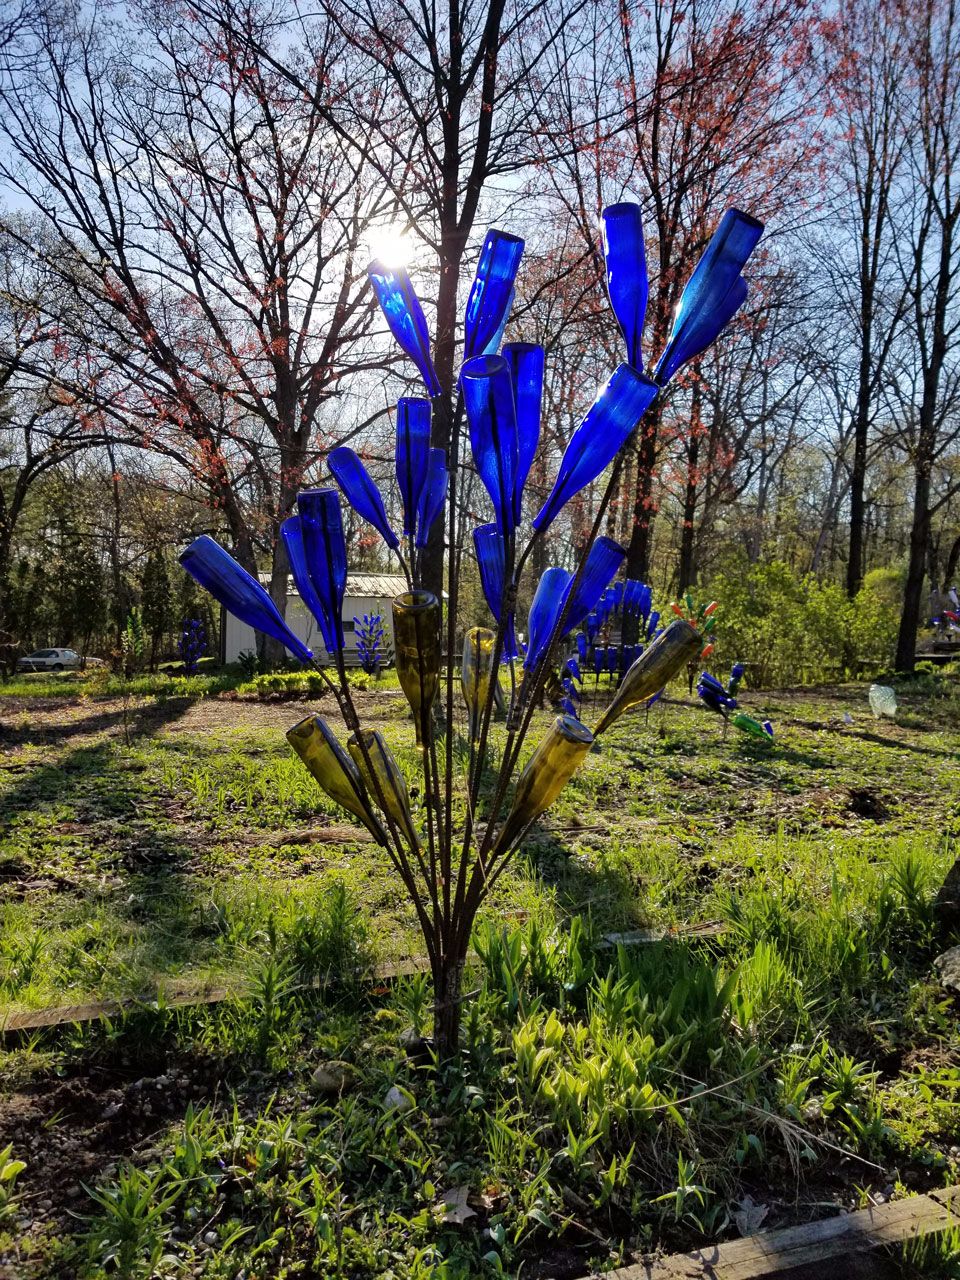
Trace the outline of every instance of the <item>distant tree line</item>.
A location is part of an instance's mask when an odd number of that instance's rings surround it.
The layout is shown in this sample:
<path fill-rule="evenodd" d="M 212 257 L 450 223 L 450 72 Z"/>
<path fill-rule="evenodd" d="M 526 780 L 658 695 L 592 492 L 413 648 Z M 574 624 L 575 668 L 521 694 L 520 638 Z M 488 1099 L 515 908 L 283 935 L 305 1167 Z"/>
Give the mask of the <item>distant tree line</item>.
<path fill-rule="evenodd" d="M 758 605 L 787 599 L 780 568 L 809 592 L 835 587 L 851 618 L 868 605 L 863 586 L 883 582 L 884 622 L 872 639 L 846 624 L 840 665 L 869 661 L 912 670 L 928 592 L 960 575 L 960 21 L 950 0 L 840 2 L 827 13 L 795 0 L 485 0 L 426 9 L 410 0 L 322 0 L 305 11 L 290 0 L 195 0 L 188 6 L 127 6 L 112 17 L 71 0 L 5 10 L 0 33 L 0 641 L 7 653 L 43 642 L 115 649 L 130 607 L 142 607 L 154 662 L 172 651 L 182 619 L 198 607 L 173 559 L 197 532 L 216 532 L 248 568 L 266 571 L 277 606 L 285 609 L 287 564 L 276 533 L 303 484 L 326 483 L 325 454 L 346 441 L 361 449 L 395 511 L 390 450 L 395 399 L 419 389 L 387 340 L 364 271 L 385 238 L 403 233 L 430 325 L 440 390 L 434 401 L 433 443 L 451 451 L 459 317 L 485 227 L 508 226 L 528 242 L 507 336 L 547 347 L 544 438 L 528 484 L 532 504 L 548 492 L 563 447 L 603 379 L 625 355 L 606 300 L 598 219 L 603 204 L 635 198 L 644 209 L 651 288 L 644 355 L 651 365 L 667 337 L 679 294 L 724 208 L 738 204 L 767 223 L 746 306 L 723 339 L 677 381 L 626 459 L 606 530 L 628 549 L 627 572 L 666 594 L 750 580 Z M 589 526 L 602 483 L 580 495 L 537 551 L 539 568 L 565 560 Z M 352 564 L 387 568 L 372 532 L 349 517 Z M 482 488 L 466 485 L 466 506 L 484 516 Z M 437 586 L 441 546 L 429 551 Z"/>

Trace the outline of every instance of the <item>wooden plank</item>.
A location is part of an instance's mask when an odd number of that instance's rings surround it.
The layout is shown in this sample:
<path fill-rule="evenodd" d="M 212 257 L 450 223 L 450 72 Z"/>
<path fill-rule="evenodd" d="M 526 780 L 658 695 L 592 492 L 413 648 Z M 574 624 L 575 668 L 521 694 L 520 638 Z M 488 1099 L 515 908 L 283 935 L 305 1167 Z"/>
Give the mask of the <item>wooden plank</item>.
<path fill-rule="evenodd" d="M 0 1036 L 68 1024 L 94 1021 L 104 1017 L 114 1017 L 144 1005 L 148 1006 L 161 1001 L 168 1007 L 177 1008 L 212 1004 L 248 994 L 246 984 L 196 986 L 175 982 L 139 996 L 74 1005 L 0 1013 Z M 630 946 L 657 943 L 665 940 L 715 937 L 726 929 L 724 922 L 703 922 L 674 928 L 652 928 L 605 935 L 598 945 L 599 950 L 608 950 L 618 945 Z M 370 978 L 374 984 L 430 971 L 426 956 L 404 958 L 378 966 Z M 366 832 L 357 834 L 357 839 L 368 838 Z"/>
<path fill-rule="evenodd" d="M 798 1268 L 897 1244 L 958 1225 L 960 1221 L 960 1185 L 867 1209 L 826 1220 L 759 1234 L 680 1255 L 648 1260 L 604 1274 L 606 1280 L 760 1280 L 764 1277 L 780 1275 Z M 824 1269 L 823 1275 L 835 1274 Z"/>
<path fill-rule="evenodd" d="M 59 1006 L 40 1009 L 15 1011 L 0 1015 L 0 1036 L 68 1024 L 94 1021 L 100 1018 L 116 1016 L 143 1006 L 150 1006 L 162 1001 L 165 1007 L 175 1008 L 213 1004 L 232 998 L 241 998 L 248 994 L 247 984 L 239 983 L 232 986 L 208 984 L 200 987 L 183 984 L 172 984 L 138 996 L 70 1006 Z M 406 957 L 377 966 L 370 977 L 371 984 L 381 983 L 430 971 L 427 957 Z M 321 984 L 318 980 L 311 986 L 317 990 Z"/>
<path fill-rule="evenodd" d="M 665 941 L 716 937 L 725 932 L 728 927 L 725 921 L 708 921 L 685 925 L 669 928 L 649 928 L 604 934 L 597 948 L 608 948 L 620 945 L 628 946 L 652 944 Z"/>

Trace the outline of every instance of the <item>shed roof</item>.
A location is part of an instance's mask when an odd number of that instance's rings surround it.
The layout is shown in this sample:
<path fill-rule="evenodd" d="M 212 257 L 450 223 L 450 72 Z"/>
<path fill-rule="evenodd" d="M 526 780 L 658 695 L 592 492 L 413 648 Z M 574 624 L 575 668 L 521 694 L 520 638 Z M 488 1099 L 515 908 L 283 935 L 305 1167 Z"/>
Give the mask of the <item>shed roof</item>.
<path fill-rule="evenodd" d="M 346 587 L 346 595 L 363 598 L 392 598 L 407 591 L 407 583 L 402 575 L 385 573 L 348 572 Z M 288 577 L 288 595 L 292 597 L 298 595 L 293 578 Z M 258 577 L 262 585 L 269 586 L 270 576 L 269 572 L 259 572 Z"/>
<path fill-rule="evenodd" d="M 363 597 L 394 597 L 409 590 L 403 575 L 382 573 L 348 572 L 346 590 L 347 595 Z"/>

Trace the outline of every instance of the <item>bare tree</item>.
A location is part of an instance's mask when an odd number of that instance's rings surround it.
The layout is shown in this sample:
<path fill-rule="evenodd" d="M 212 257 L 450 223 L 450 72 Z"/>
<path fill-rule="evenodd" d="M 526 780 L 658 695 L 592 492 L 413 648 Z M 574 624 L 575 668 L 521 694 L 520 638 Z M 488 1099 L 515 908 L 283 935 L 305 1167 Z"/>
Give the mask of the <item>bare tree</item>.
<path fill-rule="evenodd" d="M 795 6 L 771 0 L 758 4 L 713 0 L 705 4 L 679 0 L 658 0 L 646 10 L 628 0 L 610 7 L 611 23 L 597 19 L 596 47 L 590 60 L 566 60 L 558 70 L 556 91 L 540 99 L 540 132 L 550 138 L 569 136 L 578 145 L 559 150 L 552 183 L 555 196 L 582 234 L 584 261 L 594 266 L 597 297 L 603 296 L 603 269 L 596 228 L 602 205 L 622 199 L 638 199 L 644 208 L 651 286 L 645 347 L 655 358 L 665 345 L 681 290 L 725 207 L 736 204 L 785 229 L 792 222 L 791 205 L 808 187 L 815 165 L 820 111 L 811 77 L 811 20 Z M 659 502 L 658 467 L 665 446 L 674 451 L 690 402 L 684 395 L 673 409 L 664 395 L 646 416 L 633 455 L 622 469 L 618 505 L 628 549 L 626 572 L 633 577 L 649 577 L 654 525 Z M 701 427 L 696 427 L 688 473 L 702 482 Z"/>
<path fill-rule="evenodd" d="M 899 126 L 907 133 L 913 193 L 898 240 L 900 262 L 909 295 L 911 345 L 915 361 L 911 376 L 901 379 L 902 418 L 899 437 L 913 470 L 913 503 L 904 604 L 896 651 L 896 669 L 908 672 L 914 669 L 917 631 L 920 619 L 933 516 L 960 495 L 960 478 L 956 475 L 933 496 L 934 473 L 960 438 L 960 194 L 960 23 L 953 0 L 925 0 L 919 9 L 905 16 L 909 54 L 910 93 L 906 96 Z"/>
<path fill-rule="evenodd" d="M 845 339 L 842 361 L 851 390 L 845 397 L 852 426 L 852 455 L 849 483 L 849 537 L 845 587 L 851 599 L 858 593 L 864 572 L 865 485 L 871 430 L 883 405 L 883 389 L 907 304 L 907 292 L 896 270 L 895 249 L 897 206 L 904 193 L 900 183 L 908 137 L 902 126 L 902 97 L 908 72 L 905 34 L 896 4 L 887 0 L 868 9 L 854 0 L 844 0 L 827 30 L 827 77 L 836 106 L 834 152 L 840 158 L 828 211 L 827 243 L 819 242 L 820 258 L 827 264 L 836 301 L 834 318 Z"/>
<path fill-rule="evenodd" d="M 305 474 L 323 452 L 363 426 L 369 414 L 347 391 L 344 378 L 383 364 L 369 340 L 373 310 L 357 248 L 370 227 L 395 207 L 393 194 L 370 187 L 361 148 L 348 148 L 329 120 L 335 106 L 357 86 L 344 80 L 344 39 L 331 23 L 314 30 L 312 95 L 305 97 L 256 50 L 269 48 L 275 14 L 267 4 L 245 9 L 245 39 L 235 32 L 233 10 L 215 3 L 202 14 L 162 6 L 128 11 L 119 27 L 83 6 L 48 12 L 0 55 L 1 178 L 34 208 L 44 233 L 38 238 L 7 228 L 59 281 L 56 304 L 43 313 L 86 376 L 69 389 L 96 407 L 106 398 L 139 426 L 142 444 L 172 458 L 207 485 L 218 520 L 225 520 L 241 562 L 255 570 L 257 548 L 273 549 L 272 595 L 282 611 L 286 601 L 286 564 L 276 536 Z M 242 492 L 253 482 L 261 508 L 251 513 Z"/>
<path fill-rule="evenodd" d="M 434 398 L 432 444 L 448 451 L 452 492 L 456 493 L 460 445 L 455 408 L 459 300 L 465 257 L 482 210 L 490 207 L 494 189 L 517 188 L 518 178 L 543 152 L 534 135 L 536 101 L 548 92 L 556 74 L 555 52 L 561 47 L 576 58 L 589 46 L 589 22 L 581 28 L 579 20 L 593 8 L 586 0 L 566 0 L 558 5 L 545 0 L 453 0 L 445 6 L 428 6 L 413 0 L 322 0 L 323 23 L 333 23 L 358 63 L 384 92 L 352 95 L 345 114 L 330 112 L 321 82 L 288 59 L 273 55 L 273 64 L 302 94 L 312 96 L 346 145 L 374 169 L 385 189 L 393 193 L 402 212 L 402 222 L 436 270 L 433 358 L 441 391 Z M 442 546 L 438 528 L 425 560 L 425 581 L 434 592 L 441 588 Z M 311 17 L 300 18 L 295 38 L 312 49 L 317 42 Z"/>
<path fill-rule="evenodd" d="M 36 271 L 36 265 L 9 237 L 0 237 L 0 648 L 11 644 L 17 621 L 11 616 L 7 597 L 13 545 L 19 522 L 34 486 L 43 476 L 79 453 L 104 442 L 107 425 L 105 414 L 91 410 L 69 388 L 76 384 L 77 371 L 42 314 L 56 283 L 45 273 Z M 28 235 L 28 225 L 20 221 L 20 234 Z"/>

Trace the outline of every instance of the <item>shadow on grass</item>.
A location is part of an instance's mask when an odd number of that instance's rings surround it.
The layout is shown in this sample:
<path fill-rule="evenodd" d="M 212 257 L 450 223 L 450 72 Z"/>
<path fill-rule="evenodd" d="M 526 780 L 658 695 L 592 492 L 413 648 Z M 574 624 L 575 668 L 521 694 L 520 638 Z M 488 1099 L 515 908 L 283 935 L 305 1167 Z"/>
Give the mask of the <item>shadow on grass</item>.
<path fill-rule="evenodd" d="M 856 738 L 868 743 L 890 749 L 901 750 L 921 755 L 945 758 L 955 758 L 957 754 L 953 751 L 922 746 L 896 738 L 885 738 L 878 734 L 867 731 L 847 728 L 838 728 L 834 730 L 839 736 Z"/>
<path fill-rule="evenodd" d="M 595 864 L 573 855 L 569 845 L 552 832 L 535 825 L 528 833 L 515 857 L 514 866 L 538 877 L 555 892 L 558 905 L 564 913 L 571 916 L 579 914 L 591 916 L 602 930 L 640 928 L 649 923 L 640 910 L 636 886 L 630 875 L 620 867 Z"/>
<path fill-rule="evenodd" d="M 187 852 L 173 830 L 159 829 L 150 823 L 146 807 L 154 798 L 143 784 L 137 762 L 118 754 L 116 737 L 73 748 L 50 761 L 27 766 L 23 776 L 4 795 L 0 837 L 10 842 L 12 856 L 6 861 L 2 895 L 12 904 L 45 891 L 54 898 L 53 916 L 90 928 L 90 942 L 83 946 L 97 985 L 104 994 L 129 994 L 132 989 L 142 990 L 160 975 L 189 961 L 195 948 L 200 901 L 191 878 L 184 874 Z M 80 866 L 76 880 L 44 860 L 43 843 L 27 830 L 23 858 L 16 853 L 17 832 L 26 813 L 28 822 L 72 803 L 81 813 L 88 804 L 97 816 L 46 828 L 56 840 L 83 837 L 89 821 L 89 837 L 96 859 L 92 868 Z M 136 709 L 128 718 L 131 747 L 182 717 L 194 699 L 176 698 Z M 107 945 L 120 945 L 126 953 L 114 974 L 93 962 L 101 936 Z M 84 718 L 85 733 L 112 728 L 123 712 Z M 37 919 L 48 946 L 57 925 Z M 54 749 L 57 739 L 45 743 Z M 103 873 L 111 878 L 105 887 Z"/>

